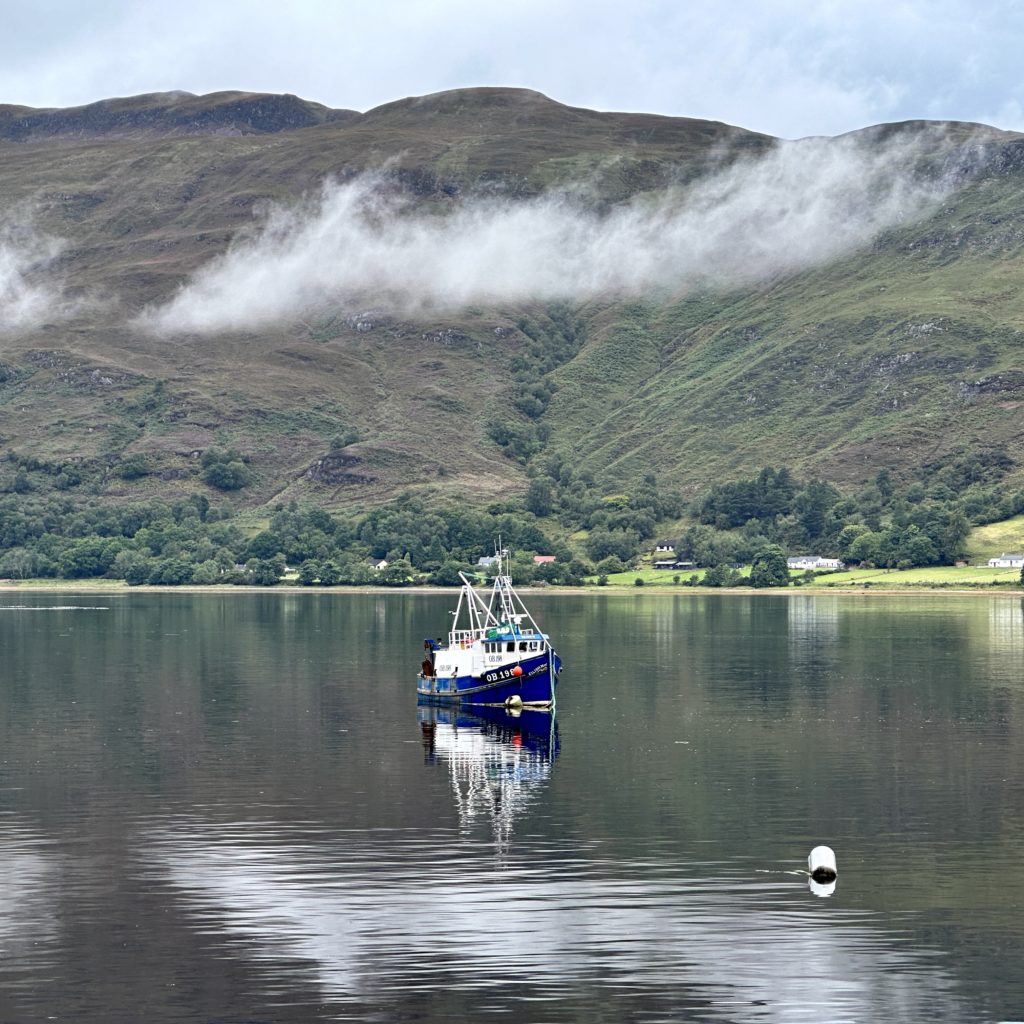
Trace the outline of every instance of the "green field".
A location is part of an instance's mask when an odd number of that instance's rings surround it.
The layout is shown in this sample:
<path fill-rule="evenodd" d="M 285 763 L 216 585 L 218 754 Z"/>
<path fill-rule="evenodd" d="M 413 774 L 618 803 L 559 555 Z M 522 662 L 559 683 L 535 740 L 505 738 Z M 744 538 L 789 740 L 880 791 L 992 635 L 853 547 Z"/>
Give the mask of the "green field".
<path fill-rule="evenodd" d="M 639 569 L 607 575 L 608 586 L 636 586 L 636 579 L 643 579 L 643 586 L 662 587 L 678 587 L 695 575 L 702 579 L 704 575 L 705 569 L 675 571 L 671 570 Z M 597 577 L 590 577 L 588 582 L 596 583 Z M 676 584 L 672 580 L 678 576 L 680 582 Z M 744 574 L 749 574 L 749 567 L 743 570 Z"/>
<path fill-rule="evenodd" d="M 939 566 L 917 568 L 906 570 L 858 569 L 816 577 L 808 586 L 815 589 L 845 587 L 871 587 L 886 588 L 919 587 L 931 588 L 942 587 L 977 587 L 1003 585 L 1019 586 L 1021 575 L 1018 569 L 992 569 L 985 567 L 958 567 Z"/>
<path fill-rule="evenodd" d="M 1016 569 L 990 569 L 986 567 L 955 567 L 939 566 L 905 570 L 859 569 L 821 575 L 808 582 L 799 584 L 801 589 L 817 590 L 842 588 L 867 589 L 895 589 L 978 588 L 992 586 L 1020 586 L 1021 573 Z M 625 587 L 637 587 L 636 579 L 643 579 L 643 588 L 672 589 L 686 590 L 685 581 L 695 574 L 703 579 L 704 570 L 686 571 L 679 574 L 680 581 L 677 585 L 672 578 L 678 574 L 672 571 L 644 569 L 609 575 L 608 586 Z M 744 575 L 749 575 L 749 566 L 742 570 Z M 588 582 L 597 582 L 594 577 Z"/>

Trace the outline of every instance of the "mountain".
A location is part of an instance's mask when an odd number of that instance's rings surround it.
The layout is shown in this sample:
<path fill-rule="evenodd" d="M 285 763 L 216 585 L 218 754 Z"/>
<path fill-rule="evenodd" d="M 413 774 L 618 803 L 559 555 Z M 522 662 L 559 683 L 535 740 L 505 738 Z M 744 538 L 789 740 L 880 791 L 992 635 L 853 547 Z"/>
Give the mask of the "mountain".
<path fill-rule="evenodd" d="M 121 500 L 209 491 L 199 478 L 199 456 L 209 448 L 236 448 L 248 459 L 254 482 L 231 496 L 241 506 L 306 497 L 328 507 L 371 506 L 408 491 L 480 505 L 524 491 L 528 458 L 567 458 L 614 490 L 650 473 L 691 495 L 765 465 L 781 463 L 852 485 L 887 467 L 898 477 L 963 453 L 997 453 L 1022 478 L 1024 299 L 1019 285 L 1024 245 L 1024 139 L 983 126 L 910 122 L 800 146 L 712 121 L 575 109 L 528 90 L 481 88 L 400 100 L 363 113 L 331 109 L 291 96 L 154 94 L 57 111 L 0 106 L 0 439 L 7 454 L 0 487 L 11 487 L 20 467 L 38 489 L 59 486 Z M 577 244 L 612 253 L 596 279 L 583 264 L 564 295 L 508 290 L 504 260 L 466 301 L 402 303 L 364 274 L 357 294 L 312 296 L 284 315 L 201 329 L 153 332 L 138 315 L 171 302 L 196 274 L 249 244 L 254 261 L 278 255 L 252 242 L 273 210 L 314 210 L 324 181 L 352 186 L 370 171 L 369 193 L 387 197 L 404 221 L 362 199 L 363 234 L 339 258 L 354 267 L 367 258 L 373 219 L 418 227 L 386 254 L 398 260 L 432 232 L 432 260 L 465 243 L 444 225 L 472 224 L 485 262 L 492 215 L 506 234 L 522 228 L 515 211 L 531 211 L 530 230 L 566 230 L 565 263 L 575 265 Z M 837 216 L 863 169 L 871 210 Z M 814 219 L 820 201 L 807 161 L 831 183 L 829 220 Z M 829 247 L 856 218 L 882 209 L 871 230 Z M 247 283 L 221 276 L 218 295 L 244 305 Z M 677 287 L 671 268 L 690 251 L 704 253 Z M 286 286 L 287 266 L 273 262 L 265 294 Z M 557 240 L 545 242 L 552 277 L 563 273 Z M 659 267 L 662 215 L 676 232 Z M 895 191 L 889 181 L 912 165 L 914 183 Z M 773 167 L 751 191 L 745 167 Z M 543 284 L 548 265 L 530 268 L 531 236 L 520 256 Z M 431 292 L 429 259 L 414 268 Z M 285 226 L 285 245 L 306 237 Z M 633 249 L 613 248 L 627 230 Z"/>

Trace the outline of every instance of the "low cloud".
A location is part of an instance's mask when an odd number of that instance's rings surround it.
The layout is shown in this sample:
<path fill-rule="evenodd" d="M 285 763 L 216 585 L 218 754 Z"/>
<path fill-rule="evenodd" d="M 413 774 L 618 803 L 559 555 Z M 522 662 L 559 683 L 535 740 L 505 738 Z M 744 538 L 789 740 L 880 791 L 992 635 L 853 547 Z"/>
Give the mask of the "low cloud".
<path fill-rule="evenodd" d="M 63 241 L 36 230 L 31 212 L 26 208 L 18 208 L 0 216 L 0 333 L 29 329 L 68 315 L 69 309 L 59 282 L 52 274 L 53 264 L 63 248 Z"/>
<path fill-rule="evenodd" d="M 146 323 L 163 332 L 213 332 L 270 325 L 321 307 L 368 303 L 408 314 L 471 304 L 623 296 L 680 296 L 699 289 L 725 290 L 753 285 L 830 262 L 872 242 L 881 232 L 922 215 L 950 189 L 943 181 L 913 172 L 937 140 L 920 135 L 883 144 L 850 138 L 784 143 L 762 158 L 736 162 L 692 185 L 641 197 L 601 214 L 566 196 L 549 196 L 523 202 L 466 199 L 448 214 L 429 214 L 393 192 L 380 176 L 368 175 L 344 184 L 328 183 L 316 197 L 292 208 L 274 207 L 257 229 L 237 239 L 226 253 L 200 270 L 167 305 L 146 314 Z"/>

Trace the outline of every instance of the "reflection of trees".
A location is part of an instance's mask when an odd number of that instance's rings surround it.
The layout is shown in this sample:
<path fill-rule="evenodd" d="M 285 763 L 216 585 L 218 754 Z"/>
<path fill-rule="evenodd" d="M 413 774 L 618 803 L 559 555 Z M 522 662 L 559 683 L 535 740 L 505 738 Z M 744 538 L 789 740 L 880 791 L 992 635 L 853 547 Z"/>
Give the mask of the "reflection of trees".
<path fill-rule="evenodd" d="M 219 803 L 261 797 L 266 804 L 317 803 L 330 815 L 348 802 L 347 764 L 378 765 L 384 778 L 378 721 L 408 714 L 411 690 L 405 686 L 417 644 L 403 645 L 403 638 L 436 630 L 444 599 L 419 596 L 253 593 L 225 592 L 207 595 L 132 593 L 85 597 L 18 596 L 19 604 L 104 606 L 97 609 L 0 614 L 0 637 L 5 663 L 0 682 L 0 740 L 6 761 L 0 769 L 23 788 L 5 799 L 54 821 L 91 803 L 103 815 L 103 792 L 189 797 Z M 387 796 L 390 812 L 399 820 L 431 820 L 422 800 L 396 786 Z M 345 813 L 368 820 L 378 812 L 364 800 L 355 797 Z M 326 783 L 306 793 L 306 773 Z"/>
<path fill-rule="evenodd" d="M 549 784 L 513 786 L 517 762 L 448 754 L 446 771 L 423 771 L 423 752 L 409 731 L 413 674 L 421 638 L 443 632 L 448 603 L 442 595 L 223 594 L 103 596 L 107 612 L 0 616 L 4 671 L 0 679 L 1 809 L 22 812 L 38 833 L 90 843 L 79 875 L 109 880 L 101 897 L 76 909 L 74 885 L 61 885 L 60 921 L 75 921 L 75 948 L 88 952 L 91 975 L 106 978 L 103 958 L 122 948 L 121 923 L 139 921 L 144 907 L 190 971 L 203 969 L 192 919 L 163 913 L 170 899 L 140 876 L 131 845 L 167 807 L 205 805 L 212 820 L 241 820 L 274 836 L 301 819 L 324 831 L 379 828 L 389 834 L 379 851 L 384 861 L 399 831 L 439 830 L 452 848 L 438 854 L 461 864 L 467 850 L 494 873 L 493 840 L 506 852 L 505 871 L 540 843 L 596 846 L 610 863 L 626 865 L 669 847 L 675 863 L 735 856 L 714 869 L 733 878 L 764 867 L 800 863 L 817 840 L 836 846 L 843 874 L 841 895 L 879 916 L 884 935 L 891 905 L 907 914 L 898 927 L 959 954 L 956 971 L 980 992 L 1024 985 L 1020 939 L 1005 909 L 1024 902 L 1024 883 L 1014 872 L 1024 818 L 1016 782 L 1024 755 L 1022 618 L 1019 600 L 1000 599 L 683 595 L 537 596 L 568 665 L 560 693 L 562 731 L 569 740 Z M 432 877 L 433 861 L 410 863 L 410 888 Z M 472 833 L 490 825 L 483 859 Z M 100 905 L 110 927 L 90 932 Z M 234 993 L 245 992 L 250 976 L 241 971 Z M 462 899 L 453 881 L 440 896 Z M 427 900 L 422 911 L 430 921 L 438 903 Z M 319 858 L 321 839 L 314 834 L 308 848 Z"/>
<path fill-rule="evenodd" d="M 991 603 L 1018 608 L 1018 601 L 995 597 L 840 597 L 799 595 L 620 595 L 576 611 L 579 631 L 603 641 L 562 646 L 569 667 L 562 702 L 573 696 L 572 715 L 562 726 L 594 741 L 584 768 L 577 777 L 573 760 L 560 766 L 558 795 L 573 794 L 574 806 L 564 811 L 583 835 L 600 837 L 625 854 L 630 847 L 628 832 L 673 842 L 736 842 L 777 849 L 780 859 L 792 857 L 794 844 L 848 836 L 878 870 L 907 874 L 907 862 L 931 856 L 933 837 L 969 845 L 979 870 L 964 875 L 955 899 L 965 907 L 987 867 L 1024 900 L 1024 885 L 997 867 L 1012 854 L 1024 821 L 1019 797 L 1012 785 L 1024 756 L 1021 710 L 1024 651 L 1007 639 L 1001 650 L 991 642 Z M 906 896 L 925 905 L 934 894 L 923 881 Z M 865 898 L 883 902 L 882 892 L 871 886 Z M 935 867 L 924 862 L 916 865 L 924 880 Z"/>
<path fill-rule="evenodd" d="M 992 650 L 1019 663 L 1021 656 L 1024 651 L 1024 602 L 1012 599 L 988 601 L 989 641 Z"/>

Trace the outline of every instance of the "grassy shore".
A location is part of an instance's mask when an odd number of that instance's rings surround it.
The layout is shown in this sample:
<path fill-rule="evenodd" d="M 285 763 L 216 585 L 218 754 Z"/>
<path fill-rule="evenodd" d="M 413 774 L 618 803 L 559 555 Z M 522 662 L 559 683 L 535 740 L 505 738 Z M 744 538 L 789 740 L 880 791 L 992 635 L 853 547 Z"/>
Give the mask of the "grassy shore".
<path fill-rule="evenodd" d="M 63 580 L 59 579 L 38 579 L 34 580 L 0 580 L 0 592 L 109 593 L 269 593 L 289 594 L 298 592 L 309 593 L 385 593 L 413 589 L 418 591 L 445 592 L 457 592 L 458 588 L 428 587 L 403 588 L 376 586 L 337 585 L 332 587 L 314 586 L 304 586 L 287 583 L 275 587 L 232 585 L 129 585 L 124 580 L 88 579 Z"/>
<path fill-rule="evenodd" d="M 964 594 L 1023 593 L 1019 570 L 981 567 L 932 567 L 906 570 L 862 569 L 824 574 L 790 587 L 755 590 L 747 587 L 711 588 L 685 582 L 694 577 L 703 578 L 703 570 L 674 573 L 670 571 L 645 569 L 609 575 L 607 585 L 597 586 L 595 578 L 582 587 L 547 586 L 535 589 L 534 593 L 606 593 L 610 592 L 683 593 L 711 593 L 780 594 L 869 593 L 901 594 L 946 592 Z M 120 580 L 97 579 L 81 580 L 38 579 L 25 581 L 0 580 L 0 591 L 19 592 L 142 593 L 167 592 L 192 593 L 376 593 L 409 592 L 454 593 L 459 588 L 425 586 L 397 587 L 339 585 L 334 587 L 304 586 L 288 583 L 274 587 L 214 585 L 158 586 L 131 586 Z"/>
<path fill-rule="evenodd" d="M 819 576 L 809 583 L 810 587 L 832 589 L 839 587 L 909 587 L 930 589 L 952 587 L 1020 587 L 1021 579 L 1020 569 L 997 569 L 977 566 L 957 567 L 940 566 L 902 570 L 859 569 Z"/>
<path fill-rule="evenodd" d="M 794 583 L 789 589 L 810 592 L 826 590 L 867 591 L 877 589 L 891 591 L 977 590 L 1002 589 L 1021 590 L 1020 569 L 996 569 L 975 566 L 957 567 L 939 566 L 904 570 L 886 569 L 859 569 L 822 574 L 796 585 L 799 574 L 792 573 Z M 669 570 L 642 569 L 609 575 L 607 585 L 614 587 L 638 587 L 637 580 L 643 580 L 641 586 L 661 590 L 689 590 L 687 582 L 696 576 L 698 588 L 705 570 L 685 570 L 679 573 Z M 749 568 L 743 568 L 742 575 L 749 575 Z"/>

